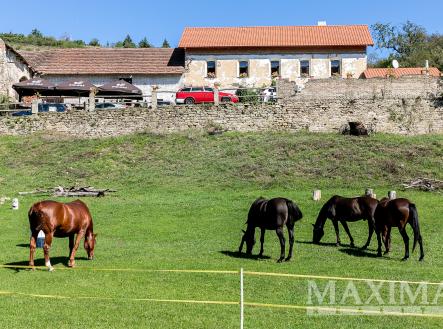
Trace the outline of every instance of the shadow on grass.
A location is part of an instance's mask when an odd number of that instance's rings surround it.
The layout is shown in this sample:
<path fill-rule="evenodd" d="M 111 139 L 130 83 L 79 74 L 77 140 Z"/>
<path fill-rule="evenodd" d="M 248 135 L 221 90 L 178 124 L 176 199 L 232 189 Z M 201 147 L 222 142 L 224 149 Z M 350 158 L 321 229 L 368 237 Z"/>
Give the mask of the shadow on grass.
<path fill-rule="evenodd" d="M 21 244 L 17 244 L 16 247 L 29 248 L 29 243 L 23 243 Z"/>
<path fill-rule="evenodd" d="M 270 256 L 266 256 L 252 255 L 248 255 L 245 253 L 240 253 L 237 251 L 230 251 L 224 250 L 219 252 L 227 256 L 235 258 L 251 259 L 255 260 L 262 259 L 268 259 L 272 258 Z"/>
<path fill-rule="evenodd" d="M 312 241 L 305 241 L 295 240 L 296 243 L 305 244 L 317 245 L 321 246 L 325 246 L 336 247 L 336 243 L 325 243 L 321 242 L 317 243 L 313 243 Z"/>
<path fill-rule="evenodd" d="M 360 248 L 351 248 L 345 247 L 347 248 L 340 248 L 339 251 L 346 254 L 357 257 L 358 257 L 379 258 L 376 253 L 377 252 L 369 252 L 368 250 L 364 250 Z"/>
<path fill-rule="evenodd" d="M 28 260 L 24 260 L 26 261 L 13 262 L 2 264 L 11 267 L 5 267 L 8 269 L 17 272 L 24 271 L 28 271 L 31 269 L 27 268 L 19 268 L 22 266 L 28 266 L 29 262 Z M 69 257 L 63 256 L 65 257 L 62 256 L 58 257 L 51 257 L 50 259 L 51 263 L 53 266 L 61 264 L 65 266 L 66 267 L 68 267 Z M 45 266 L 45 263 L 44 258 L 38 258 L 40 259 L 35 259 L 34 264 L 36 266 Z M 84 257 L 76 257 L 75 260 L 88 260 L 88 258 Z M 19 266 L 15 269 L 14 266 Z"/>

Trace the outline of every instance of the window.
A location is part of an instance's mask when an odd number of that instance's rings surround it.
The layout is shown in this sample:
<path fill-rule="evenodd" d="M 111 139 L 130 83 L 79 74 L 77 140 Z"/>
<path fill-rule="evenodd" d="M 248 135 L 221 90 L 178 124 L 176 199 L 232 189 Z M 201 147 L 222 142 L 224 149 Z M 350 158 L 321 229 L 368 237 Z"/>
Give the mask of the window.
<path fill-rule="evenodd" d="M 214 91 L 213 88 L 208 87 L 204 87 L 205 91 L 209 92 L 213 92 Z"/>
<path fill-rule="evenodd" d="M 202 92 L 203 90 L 203 88 L 201 87 L 192 87 L 192 92 Z"/>
<path fill-rule="evenodd" d="M 279 77 L 280 75 L 280 61 L 271 61 L 271 77 Z"/>
<path fill-rule="evenodd" d="M 216 76 L 216 62 L 214 61 L 208 61 L 207 64 L 207 77 L 210 78 L 215 78 Z"/>
<path fill-rule="evenodd" d="M 190 92 L 191 90 L 191 88 L 187 87 L 186 88 L 182 88 L 181 91 L 184 92 Z"/>
<path fill-rule="evenodd" d="M 331 60 L 331 76 L 338 75 L 340 75 L 340 60 Z"/>
<path fill-rule="evenodd" d="M 240 61 L 239 64 L 239 77 L 243 78 L 244 77 L 248 77 L 248 68 L 249 64 L 248 61 Z"/>
<path fill-rule="evenodd" d="M 301 60 L 300 63 L 300 72 L 301 76 L 309 76 L 310 74 L 310 64 L 309 60 Z"/>

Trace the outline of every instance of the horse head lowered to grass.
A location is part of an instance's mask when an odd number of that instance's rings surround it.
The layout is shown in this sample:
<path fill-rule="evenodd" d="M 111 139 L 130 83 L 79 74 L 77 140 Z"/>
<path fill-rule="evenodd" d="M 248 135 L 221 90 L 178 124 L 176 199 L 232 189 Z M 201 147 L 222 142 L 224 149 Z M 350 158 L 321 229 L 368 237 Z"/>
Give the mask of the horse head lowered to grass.
<path fill-rule="evenodd" d="M 313 225 L 313 243 L 319 244 L 324 234 L 324 226 L 328 217 L 333 222 L 336 235 L 336 242 L 337 246 L 341 244 L 339 233 L 338 222 L 341 223 L 349 237 L 351 247 L 354 247 L 354 240 L 350 232 L 346 222 L 352 222 L 360 220 L 367 220 L 368 222 L 369 235 L 366 244 L 361 248 L 365 249 L 369 246 L 375 226 L 374 213 L 378 204 L 377 200 L 369 196 L 358 197 L 354 198 L 347 198 L 336 195 L 332 197 L 324 204 L 319 213 L 316 221 Z"/>
<path fill-rule="evenodd" d="M 278 263 L 284 260 L 288 261 L 292 258 L 294 239 L 294 223 L 302 218 L 302 213 L 296 204 L 291 201 L 291 200 L 283 198 L 276 198 L 269 200 L 262 198 L 258 198 L 251 206 L 248 215 L 247 224 L 247 228 L 243 235 L 239 249 L 240 254 L 243 248 L 244 243 L 246 243 L 246 253 L 251 256 L 255 241 L 255 230 L 258 226 L 261 230 L 261 239 L 260 237 L 261 246 L 259 256 L 263 256 L 263 248 L 265 232 L 267 230 L 275 230 L 279 239 L 281 247 L 280 257 Z M 285 225 L 287 226 L 289 237 L 289 252 L 285 260 L 285 239 L 283 231 Z"/>
<path fill-rule="evenodd" d="M 52 242 L 53 237 L 69 237 L 69 244 L 70 252 L 68 265 L 72 268 L 75 264 L 75 255 L 81 240 L 84 236 L 84 247 L 90 260 L 94 259 L 94 250 L 96 242 L 96 235 L 93 231 L 93 221 L 89 210 L 86 204 L 79 200 L 68 203 L 62 203 L 54 201 L 43 201 L 35 203 L 29 210 L 28 215 L 31 233 L 30 246 L 30 253 L 29 266 L 34 267 L 34 257 L 37 237 L 40 230 L 44 232 L 45 238 L 43 249 L 44 251 L 45 264 L 51 272 L 53 269 L 49 257 L 49 252 Z"/>

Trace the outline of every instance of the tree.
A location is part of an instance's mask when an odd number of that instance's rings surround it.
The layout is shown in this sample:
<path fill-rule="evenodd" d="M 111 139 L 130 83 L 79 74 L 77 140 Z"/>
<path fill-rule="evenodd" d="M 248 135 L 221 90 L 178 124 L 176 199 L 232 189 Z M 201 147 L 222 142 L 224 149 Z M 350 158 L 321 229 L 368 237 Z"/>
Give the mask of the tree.
<path fill-rule="evenodd" d="M 38 29 L 34 28 L 29 35 L 30 37 L 41 38 L 43 37 L 43 35 Z"/>
<path fill-rule="evenodd" d="M 123 48 L 136 48 L 136 46 L 129 34 L 128 34 L 125 39 L 124 39 L 122 44 Z"/>
<path fill-rule="evenodd" d="M 139 43 L 138 46 L 140 48 L 150 48 L 151 46 L 151 45 L 145 36 Z"/>
<path fill-rule="evenodd" d="M 101 46 L 99 40 L 97 38 L 93 38 L 89 43 L 88 45 L 91 46 L 95 47 L 99 47 Z"/>
<path fill-rule="evenodd" d="M 376 48 L 389 51 L 387 58 L 381 59 L 375 62 L 375 66 L 384 67 L 389 66 L 392 60 L 396 58 L 402 66 L 411 67 L 423 67 L 428 59 L 430 65 L 437 67 L 441 70 L 443 69 L 443 35 L 438 34 L 428 35 L 425 28 L 409 21 L 398 26 L 389 24 L 377 23 L 371 27 L 375 41 Z"/>
<path fill-rule="evenodd" d="M 170 48 L 170 45 L 166 38 L 165 38 L 162 45 L 162 48 Z"/>

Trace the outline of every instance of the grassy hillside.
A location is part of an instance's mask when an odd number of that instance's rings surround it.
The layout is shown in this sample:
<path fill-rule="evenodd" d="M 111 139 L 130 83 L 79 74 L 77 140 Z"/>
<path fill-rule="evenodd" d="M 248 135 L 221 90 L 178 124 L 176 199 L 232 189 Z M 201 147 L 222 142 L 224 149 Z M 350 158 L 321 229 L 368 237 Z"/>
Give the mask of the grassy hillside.
<path fill-rule="evenodd" d="M 244 270 L 253 271 L 418 281 L 442 281 L 442 229 L 439 221 L 443 210 L 442 194 L 401 190 L 401 183 L 417 177 L 443 178 L 443 136 L 406 137 L 386 135 L 358 138 L 328 134 L 250 134 L 228 133 L 215 137 L 192 132 L 178 135 L 157 135 L 141 134 L 111 139 L 89 140 L 72 139 L 59 136 L 0 137 L 0 196 L 15 197 L 17 192 L 61 185 L 88 185 L 118 189 L 117 194 L 101 198 L 85 199 L 91 209 L 98 238 L 96 258 L 93 262 L 85 260 L 85 251 L 79 248 L 76 271 L 66 269 L 68 245 L 67 239 L 55 239 L 51 253 L 56 272 L 0 269 L 0 325 L 10 328 L 36 327 L 47 328 L 97 327 L 204 328 L 238 328 L 238 306 L 151 302 L 140 299 L 161 299 L 238 301 L 238 275 L 228 274 L 134 272 L 126 269 L 165 269 Z M 426 254 L 425 262 L 419 264 L 417 250 L 408 262 L 401 262 L 403 244 L 397 231 L 393 230 L 393 252 L 382 259 L 375 258 L 376 238 L 367 251 L 329 245 L 336 240 L 331 223 L 327 223 L 323 240 L 327 245 L 311 245 L 312 226 L 322 203 L 334 194 L 350 196 L 362 194 L 366 187 L 372 187 L 380 197 L 392 189 L 416 202 L 419 212 Z M 265 259 L 239 258 L 236 254 L 249 205 L 257 196 L 283 196 L 293 199 L 303 211 L 305 218 L 295 226 L 296 241 L 293 262 L 276 264 L 279 248 L 275 232 L 266 233 Z M 304 310 L 246 306 L 245 328 L 370 328 L 441 327 L 441 318 L 359 316 L 308 316 Z M 0 264 L 26 264 L 29 252 L 27 246 L 29 235 L 26 213 L 31 204 L 41 198 L 35 196 L 20 197 L 20 210 L 12 211 L 8 205 L 0 206 Z M 252 302 L 307 306 L 307 279 L 246 275 L 245 280 L 245 301 Z M 350 229 L 358 246 L 363 245 L 367 237 L 367 222 L 350 223 Z M 323 202 L 313 202 L 309 196 L 314 188 L 322 188 Z M 355 285 L 366 299 L 371 292 L 363 281 Z M 35 297 L 28 294 L 69 297 L 80 296 L 87 299 Z M 43 265 L 43 254 L 41 248 L 37 252 L 37 264 Z M 338 282 L 336 287 L 343 292 L 346 283 Z M 437 287 L 429 287 L 429 295 L 434 297 Z M 341 228 L 342 243 L 349 243 Z M 104 269 L 115 269 L 120 271 L 100 271 Z"/>

